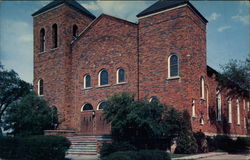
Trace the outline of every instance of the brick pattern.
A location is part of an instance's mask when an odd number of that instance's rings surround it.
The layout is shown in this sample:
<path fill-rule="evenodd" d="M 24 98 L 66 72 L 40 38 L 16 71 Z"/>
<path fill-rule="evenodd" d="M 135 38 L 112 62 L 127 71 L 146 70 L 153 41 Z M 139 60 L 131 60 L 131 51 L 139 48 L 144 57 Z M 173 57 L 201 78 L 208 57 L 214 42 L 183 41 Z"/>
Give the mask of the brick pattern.
<path fill-rule="evenodd" d="M 155 96 L 164 104 L 168 106 L 172 106 L 180 110 L 188 110 L 192 115 L 192 103 L 195 99 L 196 117 L 192 118 L 192 126 L 194 131 L 202 131 L 208 133 L 218 134 L 227 133 L 238 135 L 244 135 L 249 134 L 243 125 L 243 121 L 247 114 L 247 110 L 243 110 L 243 98 L 239 96 L 241 111 L 241 121 L 240 126 L 236 124 L 237 120 L 235 103 L 236 99 L 234 97 L 232 102 L 233 124 L 224 123 L 225 118 L 220 123 L 212 118 L 216 112 L 216 99 L 215 95 L 218 85 L 215 79 L 214 75 L 207 75 L 206 50 L 206 25 L 198 15 L 191 9 L 187 6 L 165 12 L 140 19 L 138 24 L 131 23 L 127 21 L 103 14 L 96 19 L 92 20 L 85 16 L 64 5 L 50 11 L 34 17 L 34 82 L 35 90 L 37 90 L 37 82 L 40 77 L 44 80 L 44 97 L 48 102 L 50 106 L 55 105 L 59 109 L 61 124 L 60 129 L 74 130 L 82 134 L 89 135 L 110 134 L 110 124 L 105 123 L 102 111 L 97 109 L 98 104 L 114 94 L 118 92 L 130 92 L 135 94 L 137 98 L 141 99 Z M 173 53 L 177 54 L 179 58 L 179 78 L 173 79 L 168 79 L 168 57 Z M 108 72 L 109 76 L 109 84 L 105 86 L 98 86 L 98 74 L 100 70 L 105 68 Z M 43 53 L 39 53 L 39 34 L 41 28 L 45 28 L 46 34 L 46 51 Z M 55 22 L 58 26 L 58 48 L 52 50 L 52 38 L 51 36 L 52 26 Z M 121 67 L 125 70 L 126 78 L 126 83 L 120 84 L 116 84 L 116 70 Z M 225 88 L 222 92 L 222 115 L 227 118 L 227 95 L 228 91 Z M 91 88 L 84 89 L 83 76 L 88 73 L 91 77 Z M 205 99 L 201 99 L 200 90 L 200 79 L 203 75 L 205 82 Z M 94 116 L 92 111 L 88 112 L 81 112 L 81 107 L 86 103 L 90 103 L 94 108 Z M 78 27 L 80 36 L 75 40 L 73 39 L 72 32 L 72 28 L 75 23 Z M 204 124 L 199 123 L 202 117 L 204 121 Z M 250 100 L 246 98 L 246 104 Z"/>

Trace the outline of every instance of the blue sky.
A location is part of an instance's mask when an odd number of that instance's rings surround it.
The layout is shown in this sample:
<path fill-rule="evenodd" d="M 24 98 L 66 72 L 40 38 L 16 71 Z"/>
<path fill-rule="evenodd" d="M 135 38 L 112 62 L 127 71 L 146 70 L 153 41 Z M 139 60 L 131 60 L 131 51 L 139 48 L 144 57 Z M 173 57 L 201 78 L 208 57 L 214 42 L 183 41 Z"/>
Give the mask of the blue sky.
<path fill-rule="evenodd" d="M 200 11 L 203 16 L 207 18 L 209 22 L 207 26 L 207 60 L 209 65 L 219 71 L 220 71 L 220 66 L 232 59 L 244 60 L 250 52 L 250 3 L 247 1 L 191 1 L 191 3 Z M 8 69 L 14 69 L 22 79 L 29 82 L 33 82 L 33 27 L 31 14 L 50 2 L 48 1 L 0 1 L 0 62 Z M 138 20 L 135 15 L 155 2 L 153 1 L 77 1 L 80 3 L 91 12 L 97 16 L 104 13 L 135 22 Z"/>

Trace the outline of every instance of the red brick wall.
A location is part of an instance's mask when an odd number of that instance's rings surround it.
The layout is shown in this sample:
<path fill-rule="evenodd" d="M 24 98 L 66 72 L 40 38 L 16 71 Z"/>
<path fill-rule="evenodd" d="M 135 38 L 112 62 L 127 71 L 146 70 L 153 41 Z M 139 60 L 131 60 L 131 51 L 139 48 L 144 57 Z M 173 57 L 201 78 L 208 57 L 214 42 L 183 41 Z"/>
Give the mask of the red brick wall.
<path fill-rule="evenodd" d="M 60 119 L 65 121 L 61 126 L 60 124 L 60 129 L 68 129 L 72 128 L 69 120 L 72 113 L 71 106 L 71 102 L 72 98 L 70 89 L 71 89 L 70 77 L 71 71 L 71 56 L 70 43 L 73 39 L 72 34 L 72 25 L 77 24 L 79 28 L 85 28 L 92 20 L 66 6 L 63 5 L 50 11 L 34 17 L 34 70 L 34 87 L 37 91 L 37 84 L 40 77 L 44 80 L 44 97 L 48 102 L 50 106 L 54 105 L 57 107 L 60 114 Z M 52 25 L 56 23 L 58 27 L 58 47 L 52 50 Z M 45 29 L 46 49 L 44 53 L 40 53 L 40 43 L 39 36 L 41 27 Z"/>

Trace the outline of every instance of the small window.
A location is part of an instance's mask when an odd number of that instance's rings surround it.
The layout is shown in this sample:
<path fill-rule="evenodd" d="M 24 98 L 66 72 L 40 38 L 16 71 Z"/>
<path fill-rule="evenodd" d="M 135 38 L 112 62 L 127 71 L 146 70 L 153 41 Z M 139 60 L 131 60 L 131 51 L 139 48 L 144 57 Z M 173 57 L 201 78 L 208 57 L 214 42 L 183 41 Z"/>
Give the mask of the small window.
<path fill-rule="evenodd" d="M 88 88 L 91 87 L 91 76 L 88 74 L 84 76 L 84 88 Z"/>
<path fill-rule="evenodd" d="M 237 112 L 237 124 L 240 125 L 240 104 L 238 98 L 236 102 Z"/>
<path fill-rule="evenodd" d="M 43 27 L 40 31 L 40 52 L 44 52 L 45 50 L 45 31 Z"/>
<path fill-rule="evenodd" d="M 175 77 L 179 76 L 179 68 L 178 64 L 179 66 L 178 62 L 179 64 L 178 56 L 175 54 L 172 55 L 171 54 L 168 60 L 169 67 L 168 72 L 168 76 L 171 77 Z"/>
<path fill-rule="evenodd" d="M 120 83 L 125 82 L 125 70 L 123 68 L 119 68 L 117 71 L 117 83 Z"/>
<path fill-rule="evenodd" d="M 204 79 L 202 76 L 200 79 L 200 91 L 201 93 L 200 94 L 202 99 L 205 99 L 205 84 Z"/>
<path fill-rule="evenodd" d="M 39 79 L 38 82 L 38 95 L 41 95 L 39 96 L 43 95 L 43 93 L 44 89 L 42 88 L 44 88 L 43 85 L 43 79 Z"/>
<path fill-rule="evenodd" d="M 99 104 L 97 108 L 99 109 L 97 110 L 103 110 L 106 105 L 106 102 L 104 101 L 100 103 Z"/>
<path fill-rule="evenodd" d="M 108 73 L 106 69 L 102 69 L 99 73 L 99 83 L 100 87 L 102 85 L 107 85 L 108 83 Z"/>
<path fill-rule="evenodd" d="M 57 48 L 58 39 L 57 30 L 57 24 L 54 24 L 52 27 L 52 48 Z"/>
<path fill-rule="evenodd" d="M 78 29 L 77 25 L 73 25 L 73 36 L 75 39 L 78 35 Z"/>
<path fill-rule="evenodd" d="M 230 97 L 228 100 L 228 123 L 232 123 L 232 101 Z"/>
<path fill-rule="evenodd" d="M 159 103 L 159 101 L 157 97 L 156 96 L 152 96 L 149 101 L 151 103 Z"/>
<path fill-rule="evenodd" d="M 87 103 L 83 105 L 81 111 L 83 112 L 84 111 L 88 111 L 93 110 L 93 106 L 89 103 Z"/>
<path fill-rule="evenodd" d="M 221 101 L 221 94 L 219 90 L 217 90 L 216 94 L 216 98 L 217 112 L 217 120 L 220 121 L 221 121 L 222 110 L 220 109 L 222 108 L 221 104 L 222 106 Z"/>
<path fill-rule="evenodd" d="M 196 112 L 195 103 L 195 99 L 192 99 L 192 117 L 196 117 Z"/>

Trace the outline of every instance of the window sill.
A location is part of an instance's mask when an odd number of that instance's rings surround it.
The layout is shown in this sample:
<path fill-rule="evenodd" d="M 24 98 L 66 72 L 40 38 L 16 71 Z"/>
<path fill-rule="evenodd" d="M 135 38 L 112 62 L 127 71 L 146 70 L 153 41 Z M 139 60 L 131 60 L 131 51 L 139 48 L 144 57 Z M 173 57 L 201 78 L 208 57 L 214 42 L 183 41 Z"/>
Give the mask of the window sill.
<path fill-rule="evenodd" d="M 57 50 L 59 48 L 57 47 L 55 48 L 49 49 L 52 51 Z"/>
<path fill-rule="evenodd" d="M 46 53 L 46 51 L 42 51 L 44 52 L 39 52 L 38 55 L 41 55 Z"/>
<path fill-rule="evenodd" d="M 102 88 L 112 86 L 109 84 L 105 84 L 107 85 L 96 86 L 96 88 Z"/>
<path fill-rule="evenodd" d="M 93 88 L 91 87 L 87 87 L 87 88 L 82 89 L 84 90 L 89 90 Z"/>
<path fill-rule="evenodd" d="M 173 77 L 168 77 L 167 80 L 169 80 L 180 79 L 180 76 L 177 76 Z"/>
<path fill-rule="evenodd" d="M 129 83 L 127 82 L 122 82 L 114 84 L 114 86 L 119 85 L 123 85 Z"/>
<path fill-rule="evenodd" d="M 237 124 L 237 126 L 240 126 L 240 124 Z"/>

